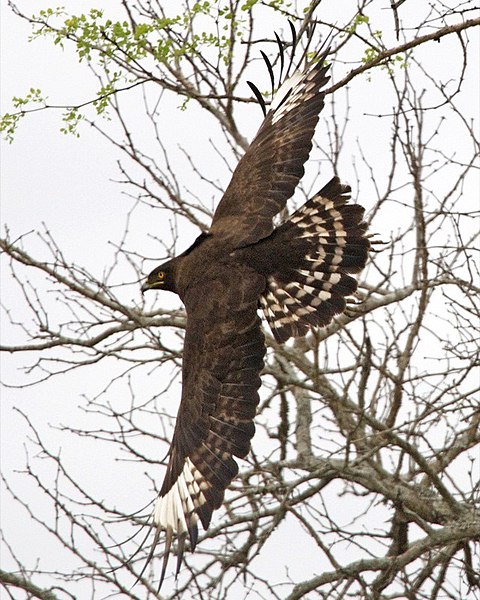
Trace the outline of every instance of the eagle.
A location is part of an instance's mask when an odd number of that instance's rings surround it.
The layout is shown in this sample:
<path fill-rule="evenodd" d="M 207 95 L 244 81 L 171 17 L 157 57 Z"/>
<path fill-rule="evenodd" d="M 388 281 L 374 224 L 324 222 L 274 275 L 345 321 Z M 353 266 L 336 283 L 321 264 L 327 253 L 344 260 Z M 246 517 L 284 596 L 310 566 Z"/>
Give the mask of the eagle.
<path fill-rule="evenodd" d="M 297 67 L 291 76 L 286 75 L 267 110 L 258 88 L 248 82 L 263 106 L 265 117 L 255 137 L 234 171 L 230 182 L 214 214 L 209 231 L 201 234 L 186 251 L 152 270 L 141 289 L 175 292 L 183 302 L 187 316 L 182 369 L 182 393 L 165 476 L 153 513 L 154 540 L 145 567 L 152 559 L 161 534 L 166 532 L 160 587 L 163 581 L 172 544 L 176 541 L 177 575 L 181 567 L 187 538 L 192 552 L 197 544 L 199 522 L 207 531 L 214 510 L 222 505 L 226 488 L 238 472 L 237 458 L 244 458 L 250 450 L 265 354 L 265 339 L 258 310 L 262 309 L 276 342 L 283 343 L 292 337 L 305 335 L 311 327 L 324 327 L 346 309 L 346 298 L 357 290 L 357 280 L 350 275 L 360 272 L 367 262 L 370 248 L 363 207 L 349 203 L 351 189 L 335 177 L 279 226 L 274 226 L 274 217 L 286 206 L 304 172 L 304 166 L 311 150 L 314 131 L 324 104 L 329 66 L 325 63 L 331 49 L 322 48 L 303 69 Z M 282 45 L 277 35 L 279 46 L 283 65 Z M 271 63 L 267 64 L 273 83 Z"/>

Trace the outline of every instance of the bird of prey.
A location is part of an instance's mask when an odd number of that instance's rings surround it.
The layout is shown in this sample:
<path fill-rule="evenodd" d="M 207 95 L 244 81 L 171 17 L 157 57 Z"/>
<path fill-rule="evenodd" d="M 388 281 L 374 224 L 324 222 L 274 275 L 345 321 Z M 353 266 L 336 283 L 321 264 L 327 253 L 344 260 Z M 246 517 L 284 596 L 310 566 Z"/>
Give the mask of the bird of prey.
<path fill-rule="evenodd" d="M 177 574 L 180 568 L 187 538 L 193 551 L 197 541 L 199 520 L 205 531 L 209 526 L 213 511 L 221 506 L 226 488 L 239 471 L 235 457 L 243 458 L 248 454 L 255 429 L 254 420 L 259 399 L 260 376 L 265 352 L 265 340 L 257 310 L 262 309 L 276 341 L 281 343 L 293 336 L 304 336 L 312 326 L 325 326 L 346 307 L 346 297 L 356 292 L 357 282 L 350 274 L 357 273 L 365 266 L 370 248 L 362 207 L 348 202 L 350 189 L 335 177 L 279 227 L 274 226 L 273 219 L 285 206 L 304 173 L 304 165 L 310 153 L 314 131 L 324 104 L 324 87 L 328 80 L 327 50 L 319 52 L 303 70 L 299 68 L 283 82 L 273 99 L 257 134 L 237 166 L 215 213 L 208 233 L 202 233 L 184 253 L 153 269 L 141 290 L 166 290 L 178 294 L 185 305 L 187 319 L 183 357 L 181 402 L 169 454 L 167 470 L 154 510 L 155 537 L 147 564 L 151 560 L 162 530 L 166 537 L 161 586 L 173 540 L 177 542 Z M 259 91 L 250 83 L 259 99 Z"/>

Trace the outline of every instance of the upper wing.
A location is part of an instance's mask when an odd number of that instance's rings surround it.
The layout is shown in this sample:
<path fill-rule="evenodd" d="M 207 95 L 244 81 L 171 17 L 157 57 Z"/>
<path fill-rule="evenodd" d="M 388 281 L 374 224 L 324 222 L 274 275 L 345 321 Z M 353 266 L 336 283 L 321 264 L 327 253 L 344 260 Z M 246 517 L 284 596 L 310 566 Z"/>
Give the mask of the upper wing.
<path fill-rule="evenodd" d="M 303 72 L 297 72 L 280 87 L 256 136 L 237 166 L 228 187 L 215 212 L 210 231 L 236 247 L 248 245 L 268 236 L 273 230 L 273 218 L 284 206 L 293 193 L 304 172 L 303 166 L 309 155 L 315 127 L 324 104 L 324 93 L 319 92 L 329 79 L 326 75 L 328 67 L 323 66 L 327 51 L 319 57 L 315 64 Z"/>
<path fill-rule="evenodd" d="M 232 456 L 243 457 L 248 453 L 255 429 L 253 421 L 259 399 L 258 392 L 261 383 L 259 373 L 262 368 L 265 351 L 264 338 L 257 313 L 258 299 L 265 285 L 265 279 L 243 266 L 228 266 L 220 263 L 212 268 L 205 285 L 192 285 L 186 294 L 187 328 L 184 347 L 182 399 L 177 418 L 166 475 L 155 507 L 154 520 L 157 529 L 153 548 L 156 544 L 161 530 L 166 530 L 166 544 L 160 585 L 163 580 L 172 540 L 178 538 L 178 555 L 177 572 L 180 567 L 187 533 L 193 550 L 197 537 L 199 519 L 206 530 L 209 524 L 213 510 L 221 506 L 226 488 L 238 471 L 238 466 Z"/>

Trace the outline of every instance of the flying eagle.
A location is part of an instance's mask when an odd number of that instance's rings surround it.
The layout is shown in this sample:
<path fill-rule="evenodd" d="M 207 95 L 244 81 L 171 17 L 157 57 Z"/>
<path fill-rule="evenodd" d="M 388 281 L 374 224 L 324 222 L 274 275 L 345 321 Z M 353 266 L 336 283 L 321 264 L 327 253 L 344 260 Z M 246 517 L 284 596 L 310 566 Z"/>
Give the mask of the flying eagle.
<path fill-rule="evenodd" d="M 177 541 L 177 574 L 180 568 L 187 538 L 192 552 L 197 542 L 199 520 L 206 531 L 214 510 L 221 506 L 226 489 L 239 470 L 234 457 L 245 458 L 255 431 L 254 420 L 259 399 L 260 373 L 264 364 L 265 340 L 257 310 L 261 306 L 276 342 L 284 342 L 293 336 L 303 336 L 314 326 L 325 326 L 346 307 L 346 297 L 356 292 L 357 282 L 350 274 L 357 273 L 365 266 L 370 248 L 361 206 L 348 203 L 350 188 L 334 178 L 280 226 L 274 228 L 273 217 L 284 208 L 304 173 L 304 166 L 312 147 L 312 139 L 326 93 L 322 90 L 328 81 L 327 50 L 320 53 L 302 70 L 298 69 L 283 82 L 273 99 L 257 134 L 234 171 L 231 181 L 215 211 L 209 232 L 201 234 L 186 252 L 153 269 L 141 290 L 166 290 L 178 294 L 185 305 L 187 320 L 183 357 L 183 388 L 165 478 L 155 505 L 153 520 L 156 531 L 147 565 L 151 560 L 162 530 L 167 532 L 160 586 L 163 581 L 172 542 Z M 251 83 L 258 100 L 262 96 Z"/>

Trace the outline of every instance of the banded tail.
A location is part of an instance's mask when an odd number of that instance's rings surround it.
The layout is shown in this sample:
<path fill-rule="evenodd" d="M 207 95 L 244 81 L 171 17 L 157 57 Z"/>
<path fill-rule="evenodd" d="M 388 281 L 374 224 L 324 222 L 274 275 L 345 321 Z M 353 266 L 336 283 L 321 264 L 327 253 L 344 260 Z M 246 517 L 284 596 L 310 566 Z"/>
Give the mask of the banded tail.
<path fill-rule="evenodd" d="M 284 242 L 291 250 L 289 261 L 277 271 L 267 276 L 267 288 L 259 301 L 274 336 L 278 342 L 283 342 L 293 336 L 304 336 L 312 326 L 327 326 L 335 316 L 346 309 L 346 298 L 357 290 L 357 280 L 347 274 L 360 272 L 366 264 L 371 244 L 365 235 L 367 226 L 363 220 L 364 208 L 358 205 L 348 204 L 350 187 L 342 184 L 336 176 L 326 186 L 290 217 L 277 231 L 276 244 Z"/>

